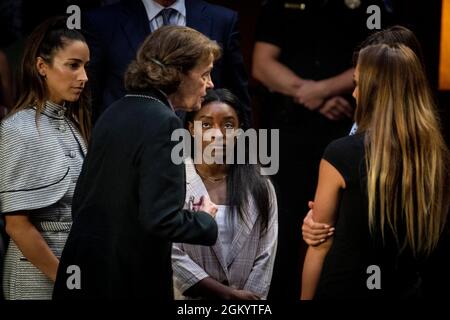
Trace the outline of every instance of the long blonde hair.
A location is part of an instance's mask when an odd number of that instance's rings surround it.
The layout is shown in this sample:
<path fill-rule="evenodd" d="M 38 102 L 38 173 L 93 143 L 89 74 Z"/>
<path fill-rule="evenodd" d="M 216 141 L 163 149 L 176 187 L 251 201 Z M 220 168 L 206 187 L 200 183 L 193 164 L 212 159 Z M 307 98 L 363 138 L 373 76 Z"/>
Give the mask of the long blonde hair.
<path fill-rule="evenodd" d="M 442 135 L 435 105 L 420 61 L 411 49 L 403 45 L 390 45 L 371 45 L 361 50 L 358 57 L 359 87 L 355 119 L 359 126 L 359 130 L 366 133 L 365 147 L 366 153 L 368 199 L 369 211 L 369 225 L 372 235 L 379 226 L 384 241 L 386 233 L 386 225 L 390 228 L 401 250 L 409 247 L 415 256 L 430 254 L 436 246 L 446 223 L 450 197 L 448 193 L 449 175 L 449 153 Z M 399 226 L 406 231 L 404 237 L 398 231 Z"/>

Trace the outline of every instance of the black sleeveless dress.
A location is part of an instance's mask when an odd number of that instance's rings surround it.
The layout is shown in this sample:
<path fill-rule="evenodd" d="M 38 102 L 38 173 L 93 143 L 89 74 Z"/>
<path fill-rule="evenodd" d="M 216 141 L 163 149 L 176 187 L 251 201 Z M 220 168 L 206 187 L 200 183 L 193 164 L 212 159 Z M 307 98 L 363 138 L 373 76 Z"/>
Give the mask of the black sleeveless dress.
<path fill-rule="evenodd" d="M 326 256 L 316 294 L 315 299 L 363 299 L 386 298 L 411 298 L 420 296 L 421 278 L 420 272 L 423 261 L 416 260 L 408 248 L 400 252 L 392 233 L 387 229 L 384 244 L 381 236 L 381 232 L 378 228 L 372 235 L 369 231 L 368 220 L 367 180 L 365 160 L 364 134 L 360 133 L 333 141 L 325 150 L 323 158 L 335 167 L 345 179 L 346 189 L 342 191 L 338 211 L 335 234 L 332 246 Z M 402 227 L 399 232 L 403 232 Z M 404 239 L 401 234 L 400 239 Z"/>

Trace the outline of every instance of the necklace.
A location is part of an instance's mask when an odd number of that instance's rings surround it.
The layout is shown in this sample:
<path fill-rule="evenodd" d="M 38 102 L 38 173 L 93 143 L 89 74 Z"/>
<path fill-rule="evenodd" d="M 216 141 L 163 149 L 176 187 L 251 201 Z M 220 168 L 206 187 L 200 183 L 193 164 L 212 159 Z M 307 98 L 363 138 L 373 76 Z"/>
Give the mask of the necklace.
<path fill-rule="evenodd" d="M 164 105 L 165 105 L 162 101 L 154 97 L 146 95 L 140 94 L 126 94 L 125 97 L 136 97 L 147 98 L 158 102 Z"/>
<path fill-rule="evenodd" d="M 147 98 L 158 102 L 166 106 L 166 104 L 160 100 L 154 97 L 146 95 L 140 94 L 126 94 L 125 97 L 136 97 Z M 175 110 L 173 106 L 167 96 L 163 91 L 159 90 L 157 90 L 163 94 L 168 100 L 168 102 L 170 107 L 174 112 Z"/>
<path fill-rule="evenodd" d="M 196 167 L 196 171 L 199 176 L 205 180 L 206 178 L 206 180 L 211 182 L 212 183 L 217 183 L 223 180 L 227 177 L 227 174 L 223 175 L 223 176 L 218 178 L 214 178 L 209 176 L 205 176 L 198 171 Z"/>

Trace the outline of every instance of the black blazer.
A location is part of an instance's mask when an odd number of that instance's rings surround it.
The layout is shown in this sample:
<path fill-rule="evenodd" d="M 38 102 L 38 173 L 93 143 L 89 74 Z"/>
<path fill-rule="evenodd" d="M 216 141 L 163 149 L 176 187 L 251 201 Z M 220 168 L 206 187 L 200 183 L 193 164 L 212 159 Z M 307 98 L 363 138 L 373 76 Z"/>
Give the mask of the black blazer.
<path fill-rule="evenodd" d="M 172 242 L 182 242 L 205 245 L 213 245 L 217 237 L 217 226 L 213 218 L 205 212 L 194 212 L 182 209 L 185 197 L 185 164 L 175 165 L 171 159 L 171 150 L 178 142 L 170 140 L 173 130 L 181 127 L 181 122 L 170 108 L 166 99 L 155 91 L 146 94 L 162 101 L 163 103 L 144 97 L 125 97 L 114 103 L 102 116 L 94 129 L 87 156 L 78 180 L 73 200 L 73 225 L 61 257 L 54 293 L 54 299 L 101 299 L 138 298 L 168 300 L 173 298 L 171 255 Z M 66 283 L 69 276 L 66 269 L 72 265 L 78 265 L 81 271 L 81 289 L 68 290 Z"/>
<path fill-rule="evenodd" d="M 129 63 L 134 60 L 138 49 L 144 40 L 150 33 L 150 27 L 145 8 L 141 0 L 128 0 L 89 12 L 83 16 L 82 25 L 90 50 L 91 59 L 89 69 L 89 84 L 93 93 L 94 107 L 93 114 L 94 120 L 112 103 L 122 97 L 125 92 L 123 82 L 123 77 Z M 227 88 L 237 95 L 247 107 L 247 115 L 251 117 L 249 105 L 250 101 L 248 91 L 248 77 L 245 69 L 240 46 L 240 34 L 238 30 L 238 17 L 236 12 L 220 6 L 210 4 L 201 0 L 185 0 L 186 10 L 186 25 L 202 33 L 218 43 L 223 48 L 223 57 L 215 64 L 212 74 L 212 79 L 216 88 Z"/>

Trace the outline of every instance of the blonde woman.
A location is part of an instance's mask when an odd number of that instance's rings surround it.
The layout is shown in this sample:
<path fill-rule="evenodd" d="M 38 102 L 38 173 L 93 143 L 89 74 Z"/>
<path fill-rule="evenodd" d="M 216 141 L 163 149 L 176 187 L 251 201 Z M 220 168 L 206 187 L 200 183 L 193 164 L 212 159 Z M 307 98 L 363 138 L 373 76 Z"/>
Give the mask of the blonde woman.
<path fill-rule="evenodd" d="M 335 235 L 318 246 L 308 248 L 303 271 L 301 299 L 392 298 L 407 298 L 420 297 L 422 264 L 437 246 L 446 222 L 449 206 L 448 193 L 449 173 L 448 168 L 449 154 L 440 131 L 438 119 L 421 63 L 412 50 L 403 45 L 373 45 L 360 50 L 355 74 L 355 89 L 353 94 L 357 102 L 355 119 L 359 126 L 356 134 L 332 142 L 327 148 L 321 162 L 314 206 L 314 217 L 317 222 L 336 225 Z"/>

